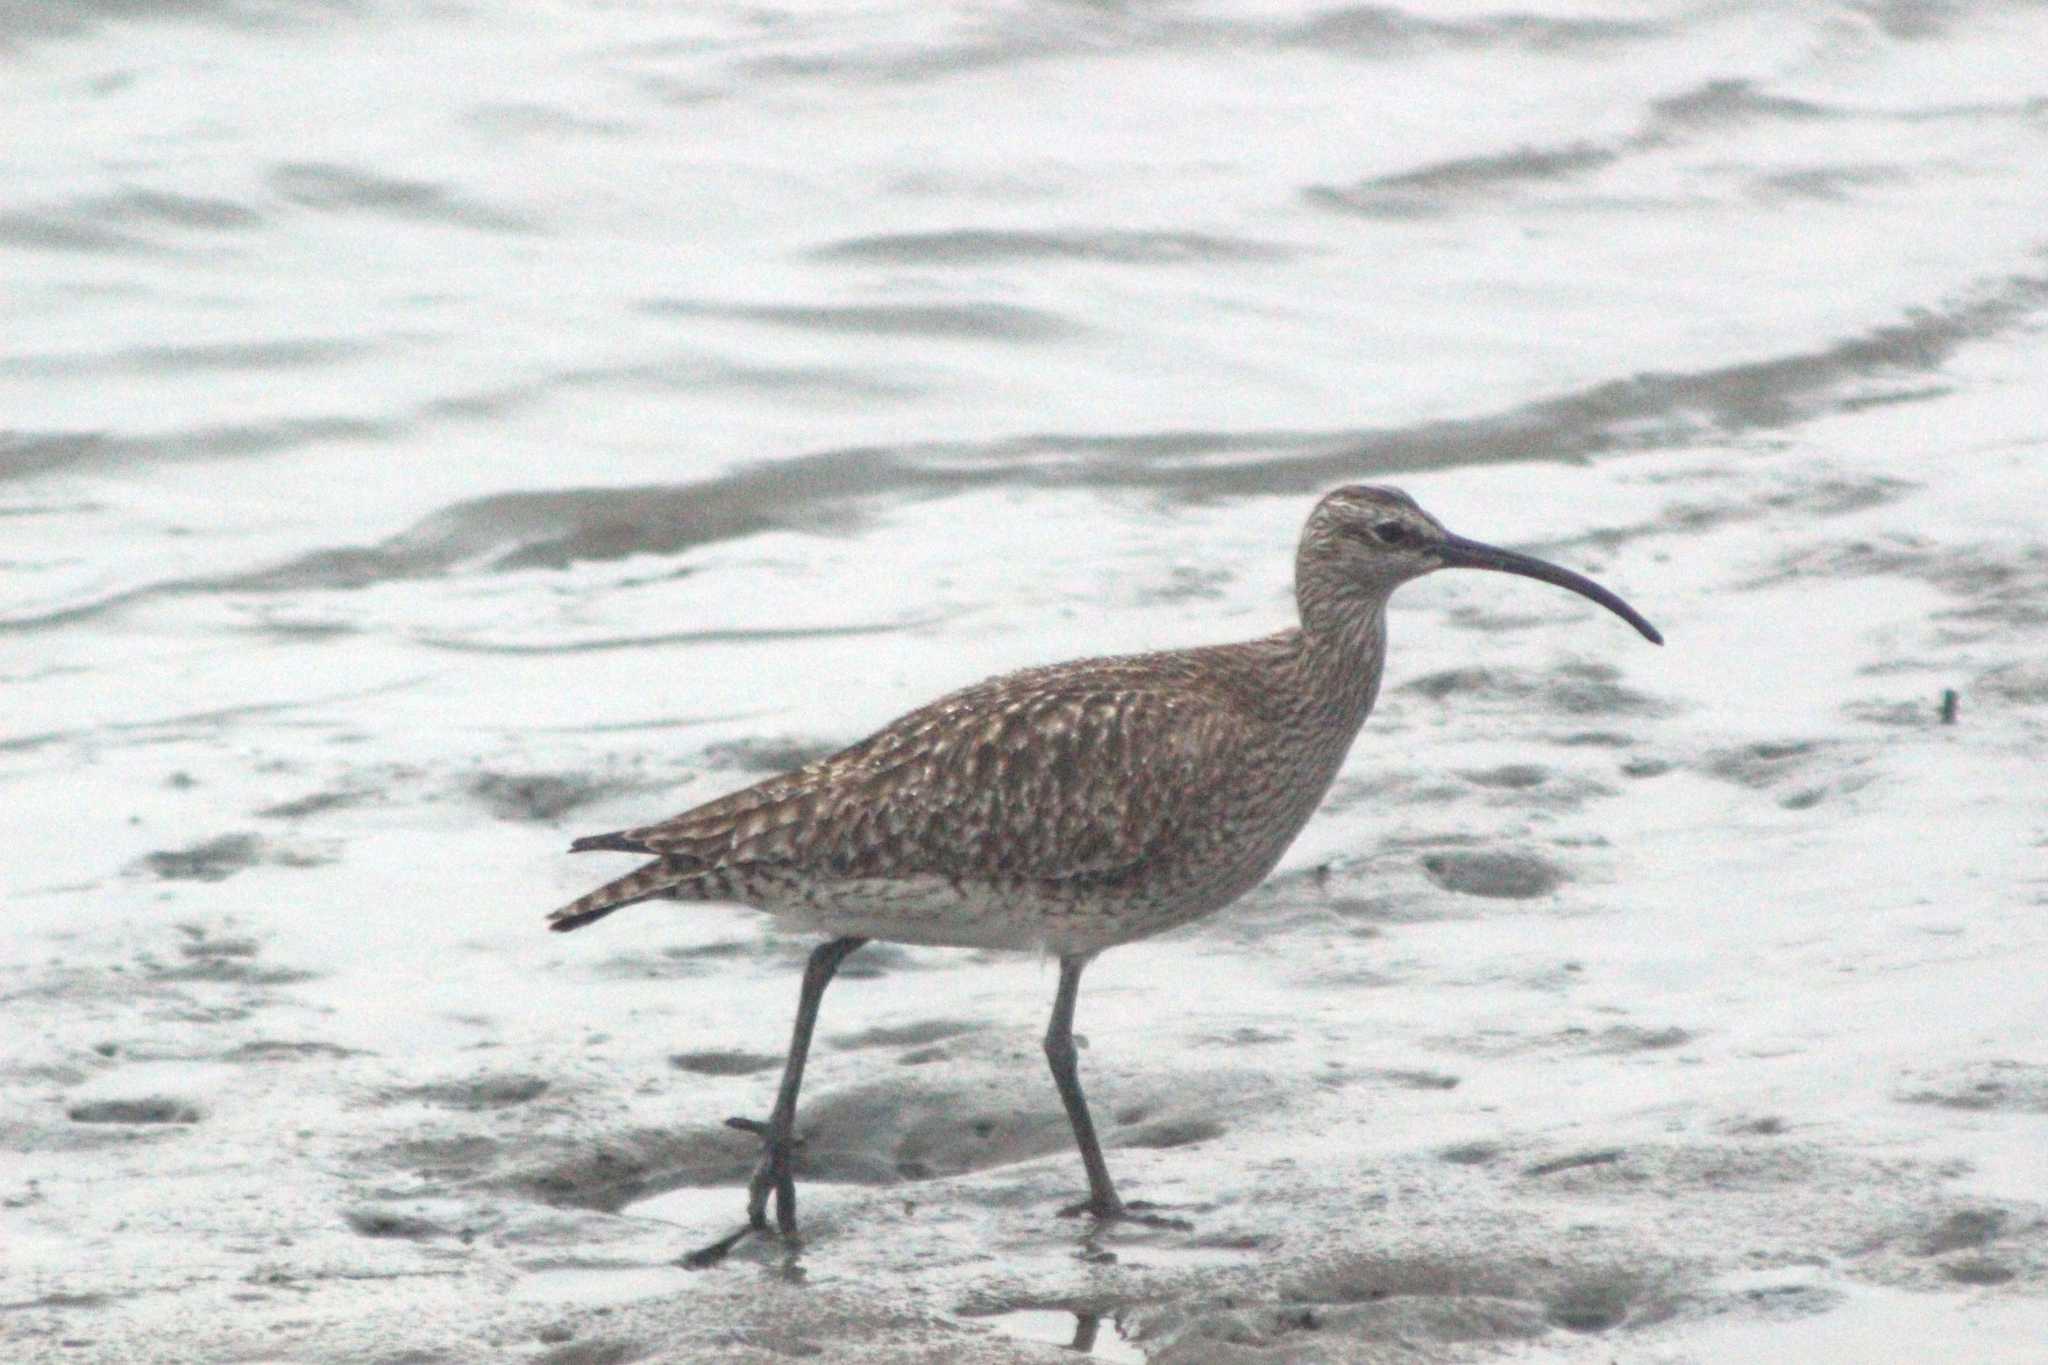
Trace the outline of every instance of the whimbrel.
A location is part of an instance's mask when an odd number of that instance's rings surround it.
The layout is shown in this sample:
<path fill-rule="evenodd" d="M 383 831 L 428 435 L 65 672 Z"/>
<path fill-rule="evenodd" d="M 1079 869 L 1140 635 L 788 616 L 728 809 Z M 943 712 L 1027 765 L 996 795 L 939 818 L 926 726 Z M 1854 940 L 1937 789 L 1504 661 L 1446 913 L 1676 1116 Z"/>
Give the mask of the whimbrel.
<path fill-rule="evenodd" d="M 821 996 L 842 961 L 871 939 L 926 945 L 1040 950 L 1058 956 L 1060 975 L 1044 1048 L 1085 1168 L 1090 1196 L 1072 1210 L 1105 1221 L 1135 1216 L 1113 1186 L 1078 1078 L 1072 1025 L 1081 971 L 1098 952 L 1214 913 L 1264 880 L 1317 808 L 1375 700 L 1386 655 L 1386 604 L 1401 584 L 1441 568 L 1488 569 L 1562 586 L 1613 611 L 1654 644 L 1662 637 L 1634 608 L 1591 580 L 1545 561 L 1453 535 L 1399 489 L 1351 485 L 1326 494 L 1311 513 L 1295 554 L 1298 627 L 1243 643 L 1072 662 L 1000 676 L 930 702 L 847 749 L 656 824 L 575 840 L 571 851 L 614 850 L 654 859 L 551 914 L 550 927 L 566 932 L 648 899 L 740 902 L 827 938 L 808 958 L 786 1065 L 770 1119 L 728 1121 L 763 1138 L 763 1151 L 749 1184 L 746 1226 L 685 1259 L 710 1265 L 750 1232 L 765 1231 L 772 1192 L 778 1231 L 794 1244 L 797 1226 L 792 1162 L 796 1103 Z"/>

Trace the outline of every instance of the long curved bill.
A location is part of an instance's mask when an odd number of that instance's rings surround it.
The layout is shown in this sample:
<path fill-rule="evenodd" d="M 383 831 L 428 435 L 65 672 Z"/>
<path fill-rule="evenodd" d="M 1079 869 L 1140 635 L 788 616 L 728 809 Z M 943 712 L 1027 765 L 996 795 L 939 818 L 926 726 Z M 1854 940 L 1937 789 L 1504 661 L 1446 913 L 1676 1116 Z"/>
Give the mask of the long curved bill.
<path fill-rule="evenodd" d="M 1649 622 L 1617 595 L 1584 576 L 1543 560 L 1454 535 L 1447 535 L 1439 550 L 1445 567 L 1484 569 L 1528 577 L 1559 586 L 1601 605 L 1627 622 L 1651 643 L 1661 645 L 1664 638 Z"/>

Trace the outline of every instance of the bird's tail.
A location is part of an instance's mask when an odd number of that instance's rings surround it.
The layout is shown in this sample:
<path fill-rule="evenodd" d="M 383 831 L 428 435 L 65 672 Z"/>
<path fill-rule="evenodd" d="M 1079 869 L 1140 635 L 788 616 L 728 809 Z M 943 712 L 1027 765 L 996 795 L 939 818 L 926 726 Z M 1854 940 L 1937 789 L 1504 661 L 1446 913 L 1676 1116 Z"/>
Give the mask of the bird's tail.
<path fill-rule="evenodd" d="M 571 931 L 585 926 L 615 911 L 646 900 L 659 897 L 688 881 L 701 869 L 682 861 L 663 858 L 647 864 L 584 895 L 547 915 L 549 928 L 557 932 Z"/>

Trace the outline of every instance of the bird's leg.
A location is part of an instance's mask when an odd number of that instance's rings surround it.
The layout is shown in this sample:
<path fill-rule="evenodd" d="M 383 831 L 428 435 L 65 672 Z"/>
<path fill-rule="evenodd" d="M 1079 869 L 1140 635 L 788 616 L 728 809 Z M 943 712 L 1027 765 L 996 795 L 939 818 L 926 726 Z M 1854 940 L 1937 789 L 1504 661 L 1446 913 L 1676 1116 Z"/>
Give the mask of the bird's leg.
<path fill-rule="evenodd" d="M 764 1131 L 764 1154 L 749 1184 L 748 1223 L 755 1229 L 766 1229 L 766 1201 L 771 1190 L 775 1193 L 777 1230 L 785 1237 L 796 1236 L 796 1205 L 791 1163 L 795 1145 L 794 1126 L 797 1100 L 823 992 L 843 961 L 868 941 L 863 938 L 850 937 L 831 940 L 814 950 L 806 965 L 790 1048 L 774 1109 Z"/>
<path fill-rule="evenodd" d="M 1079 1081 L 1072 1025 L 1080 976 L 1089 959 L 1083 955 L 1061 957 L 1058 991 L 1043 1045 L 1052 1075 L 1075 1135 L 1090 1185 L 1089 1200 L 1064 1212 L 1087 1213 L 1106 1221 L 1126 1217 L 1126 1208 L 1114 1189 Z"/>
<path fill-rule="evenodd" d="M 1081 972 L 1090 959 L 1086 954 L 1062 957 L 1059 985 L 1044 1044 L 1053 1078 L 1070 1121 L 1088 1177 L 1090 1192 L 1088 1200 L 1061 1210 L 1067 1216 L 1086 1214 L 1103 1223 L 1126 1220 L 1173 1228 L 1188 1228 L 1189 1223 L 1138 1211 L 1153 1207 L 1141 1201 L 1129 1205 L 1122 1201 L 1114 1188 L 1079 1080 L 1072 1026 Z"/>
<path fill-rule="evenodd" d="M 692 1269 L 712 1266 L 749 1234 L 768 1231 L 767 1204 L 771 1191 L 775 1197 L 777 1231 L 793 1244 L 797 1234 L 796 1199 L 792 1170 L 796 1105 L 823 992 L 844 960 L 869 940 L 858 937 L 843 937 L 826 942 L 812 952 L 804 973 L 790 1047 L 774 1109 L 767 1123 L 746 1119 L 729 1119 L 727 1125 L 761 1135 L 764 1151 L 749 1181 L 748 1224 L 738 1231 L 683 1258 Z"/>

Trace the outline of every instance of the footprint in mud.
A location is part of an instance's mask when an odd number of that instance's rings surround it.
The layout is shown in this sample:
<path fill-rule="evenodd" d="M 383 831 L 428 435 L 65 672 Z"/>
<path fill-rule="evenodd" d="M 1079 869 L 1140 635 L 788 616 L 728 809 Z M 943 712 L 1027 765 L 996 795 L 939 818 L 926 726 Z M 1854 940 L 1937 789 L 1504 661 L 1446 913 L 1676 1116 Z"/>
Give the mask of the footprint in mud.
<path fill-rule="evenodd" d="M 1915 536 L 1891 535 L 1875 539 L 1812 543 L 1781 556 L 1775 565 L 1737 586 L 1747 591 L 1813 578 L 1835 579 L 1892 575 L 1924 582 L 1947 594 L 1956 604 L 1933 613 L 1934 619 L 1952 623 L 1945 634 L 1954 641 L 2008 634 L 2011 627 L 2036 627 L 2048 620 L 2048 554 L 2037 544 L 2004 545 L 1939 543 Z"/>
<path fill-rule="evenodd" d="M 337 1060 L 364 1054 L 357 1050 L 330 1043 L 315 1041 L 257 1040 L 241 1044 L 221 1055 L 222 1061 L 242 1063 L 312 1060 Z"/>
<path fill-rule="evenodd" d="M 631 1130 L 590 1141 L 562 1144 L 549 1159 L 495 1177 L 492 1185 L 546 1205 L 614 1213 L 639 1200 L 684 1187 L 738 1185 L 747 1179 L 759 1154 L 759 1139 L 717 1124 Z"/>
<path fill-rule="evenodd" d="M 351 1210 L 344 1214 L 344 1220 L 353 1231 L 367 1238 L 424 1241 L 453 1236 L 452 1230 L 425 1217 L 389 1209 L 371 1207 Z"/>
<path fill-rule="evenodd" d="M 1362 1350 L 1389 1341 L 1401 1341 L 1407 1350 L 1433 1356 L 1432 1346 L 1469 1351 L 1482 1342 L 1501 1346 L 1546 1335 L 1556 1328 L 1587 1335 L 1660 1320 L 1671 1312 L 1674 1296 L 1666 1274 L 1642 1263 L 1575 1263 L 1567 1259 L 1423 1253 L 1407 1256 L 1369 1251 L 1286 1277 L 1273 1287 L 1273 1301 L 1244 1307 L 1223 1296 L 1190 1295 L 1166 1304 L 1129 1310 L 1124 1315 L 1133 1339 L 1153 1355 L 1168 1350 L 1178 1359 L 1219 1360 L 1317 1342 L 1316 1356 L 1348 1357 L 1341 1343 L 1356 1342 Z"/>
<path fill-rule="evenodd" d="M 731 1050 L 704 1050 L 670 1056 L 670 1065 L 678 1070 L 704 1076 L 742 1076 L 781 1068 L 784 1058 L 778 1055 Z"/>
<path fill-rule="evenodd" d="M 1226 1125 L 1214 1119 L 1190 1116 L 1177 1116 L 1142 1125 L 1113 1139 L 1113 1147 L 1164 1150 L 1197 1144 L 1222 1136 L 1227 1132 Z"/>
<path fill-rule="evenodd" d="M 320 791 L 260 808 L 255 813 L 259 818 L 296 820 L 377 800 L 381 798 L 377 790 L 362 787 L 346 787 Z"/>
<path fill-rule="evenodd" d="M 2048 1066 L 2004 1060 L 1983 1062 L 1927 1086 L 1896 1096 L 1903 1103 L 1932 1105 L 1947 1109 L 2048 1114 Z"/>
<path fill-rule="evenodd" d="M 984 1030 L 989 1026 L 985 1022 L 964 1020 L 937 1019 L 897 1026 L 877 1026 L 855 1033 L 837 1035 L 831 1039 L 834 1046 L 844 1049 L 922 1046 Z"/>
<path fill-rule="evenodd" d="M 506 1073 L 387 1089 L 377 1096 L 381 1103 L 417 1102 L 455 1110 L 472 1111 L 502 1109 L 531 1102 L 548 1091 L 552 1084 L 544 1078 L 521 1073 Z"/>
<path fill-rule="evenodd" d="M 493 1137 L 471 1135 L 410 1137 L 398 1140 L 367 1154 L 373 1164 L 412 1172 L 429 1189 L 460 1185 L 479 1179 L 495 1166 L 505 1150 L 504 1144 Z"/>
<path fill-rule="evenodd" d="M 1944 1282 L 1972 1286 L 1990 1286 L 2010 1283 L 2025 1276 L 2038 1285 L 2044 1277 L 2044 1251 L 2048 1251 L 2048 1219 L 2041 1218 L 2038 1209 L 2014 1209 L 1985 1204 L 1961 1206 L 1930 1213 L 1921 1225 L 1905 1237 L 1903 1249 L 1909 1257 L 1937 1263 L 1934 1267 Z"/>
<path fill-rule="evenodd" d="M 1444 850 L 1423 855 L 1420 863 L 1431 881 L 1444 890 L 1479 897 L 1509 899 L 1530 899 L 1551 893 L 1568 879 L 1563 869 L 1534 853 L 1517 850 Z"/>
<path fill-rule="evenodd" d="M 1463 771 L 1458 775 L 1477 786 L 1517 791 L 1537 787 L 1551 780 L 1555 775 L 1552 770 L 1540 765 L 1523 763 L 1505 765 L 1491 769 Z"/>
<path fill-rule="evenodd" d="M 1996 1208 L 1966 1208 L 1954 1212 L 1942 1218 L 1920 1236 L 1914 1250 L 1922 1256 L 1937 1256 L 1958 1250 L 1980 1248 L 1997 1237 L 2005 1230 L 2008 1220 L 2006 1212 Z"/>
<path fill-rule="evenodd" d="M 702 763 L 710 769 L 768 773 L 779 773 L 793 771 L 843 748 L 845 743 L 785 735 L 770 737 L 745 737 L 706 745 L 702 753 Z"/>
<path fill-rule="evenodd" d="M 1621 671 L 1611 665 L 1581 662 L 1564 664 L 1545 671 L 1504 667 L 1467 666 L 1428 674 L 1404 684 L 1400 690 L 1439 702 L 1530 705 L 1565 717 L 1656 717 L 1671 714 L 1673 705 L 1620 683 Z"/>
<path fill-rule="evenodd" d="M 485 805 L 498 819 L 550 823 L 579 807 L 632 789 L 633 784 L 615 779 L 598 779 L 582 773 L 510 773 L 486 771 L 475 774 L 466 785 L 467 794 Z"/>
<path fill-rule="evenodd" d="M 1559 811 L 1576 809 L 1592 799 L 1613 794 L 1614 788 L 1590 779 L 1561 773 L 1541 765 L 1518 763 L 1488 769 L 1464 771 L 1458 774 L 1466 783 L 1493 793 L 1488 804 L 1508 808 Z"/>
<path fill-rule="evenodd" d="M 193 880 L 211 882 L 224 880 L 261 860 L 263 842 L 253 834 L 241 833 L 224 835 L 178 850 L 164 850 L 145 855 L 137 866 L 167 880 Z"/>
<path fill-rule="evenodd" d="M 1561 1036 L 1566 1039 L 1579 1042 L 1590 1052 L 1605 1054 L 1625 1054 L 1634 1052 L 1659 1051 L 1683 1046 L 1693 1040 L 1694 1035 L 1686 1029 L 1675 1026 L 1651 1029 L 1635 1025 L 1613 1025 L 1596 1032 L 1584 1029 L 1566 1029 Z"/>
<path fill-rule="evenodd" d="M 288 985 L 317 979 L 319 974 L 304 970 L 265 966 L 256 961 L 262 946 L 254 938 L 217 936 L 203 924 L 182 924 L 177 927 L 185 940 L 179 944 L 179 962 L 164 962 L 144 953 L 138 963 L 148 979 L 158 982 L 212 982 L 265 986 Z"/>
<path fill-rule="evenodd" d="M 1436 1152 L 1439 1159 L 1450 1164 L 1475 1166 L 1489 1164 L 1506 1154 L 1502 1144 L 1486 1141 L 1472 1141 L 1451 1146 Z"/>
<path fill-rule="evenodd" d="M 2020 706 L 2035 706 L 2048 705 L 2048 661 L 2020 661 L 1989 669 L 1979 674 L 1971 690 L 1973 694 Z"/>
<path fill-rule="evenodd" d="M 1790 787 L 1777 800 L 1782 808 L 1794 810 L 1808 809 L 1833 796 L 1851 793 L 1869 784 L 1870 774 L 1857 771 L 1870 760 L 1868 753 L 1859 753 L 1838 741 L 1806 740 L 1758 741 L 1735 748 L 1718 750 L 1707 754 L 1701 770 L 1709 776 L 1758 791 Z"/>
<path fill-rule="evenodd" d="M 203 1115 L 200 1108 L 192 1102 L 165 1096 L 147 1096 L 130 1098 L 111 1098 L 81 1101 L 66 1108 L 67 1117 L 76 1123 L 145 1125 L 166 1124 L 190 1125 L 198 1123 Z"/>

